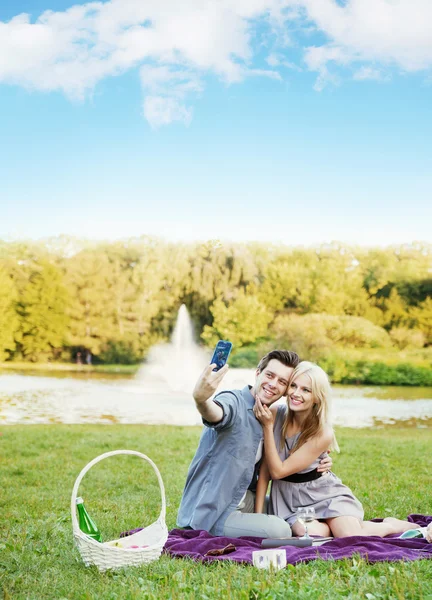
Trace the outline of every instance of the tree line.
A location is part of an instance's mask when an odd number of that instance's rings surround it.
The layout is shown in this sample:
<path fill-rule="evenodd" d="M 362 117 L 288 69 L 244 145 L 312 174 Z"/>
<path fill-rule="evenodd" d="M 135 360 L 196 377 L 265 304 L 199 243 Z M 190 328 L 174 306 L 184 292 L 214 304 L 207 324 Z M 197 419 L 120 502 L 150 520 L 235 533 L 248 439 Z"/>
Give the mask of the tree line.
<path fill-rule="evenodd" d="M 310 358 L 320 357 L 330 348 L 423 348 L 432 345 L 432 244 L 414 243 L 381 248 L 362 248 L 335 243 L 306 248 L 256 243 L 170 243 L 147 237 L 111 242 L 95 242 L 62 236 L 41 241 L 0 242 L 0 361 L 74 361 L 78 353 L 91 353 L 96 362 L 130 364 L 143 360 L 152 344 L 169 339 L 179 306 L 184 302 L 191 313 L 199 339 L 206 345 L 213 345 L 217 339 L 230 339 L 237 351 L 274 344 L 298 348 Z"/>

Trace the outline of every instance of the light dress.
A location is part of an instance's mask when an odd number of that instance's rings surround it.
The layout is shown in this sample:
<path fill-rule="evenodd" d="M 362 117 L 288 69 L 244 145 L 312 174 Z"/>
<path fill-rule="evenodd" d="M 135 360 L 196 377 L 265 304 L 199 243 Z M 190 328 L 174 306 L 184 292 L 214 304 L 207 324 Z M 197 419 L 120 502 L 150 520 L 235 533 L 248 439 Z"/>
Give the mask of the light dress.
<path fill-rule="evenodd" d="M 273 514 L 285 520 L 291 527 L 297 520 L 295 513 L 300 507 L 314 507 L 317 520 L 343 516 L 351 516 L 363 521 L 364 513 L 362 505 L 355 497 L 352 492 L 335 474 L 330 471 L 317 479 L 308 482 L 296 483 L 280 480 L 272 480 L 269 507 L 269 514 Z M 280 406 L 277 411 L 274 428 L 274 433 L 277 450 L 282 461 L 289 457 L 292 448 L 300 435 L 300 432 L 285 439 L 285 444 L 281 450 L 280 446 L 281 432 L 287 409 L 286 406 Z M 317 468 L 322 458 L 327 457 L 327 452 L 320 455 L 315 461 L 300 473 L 305 473 Z"/>

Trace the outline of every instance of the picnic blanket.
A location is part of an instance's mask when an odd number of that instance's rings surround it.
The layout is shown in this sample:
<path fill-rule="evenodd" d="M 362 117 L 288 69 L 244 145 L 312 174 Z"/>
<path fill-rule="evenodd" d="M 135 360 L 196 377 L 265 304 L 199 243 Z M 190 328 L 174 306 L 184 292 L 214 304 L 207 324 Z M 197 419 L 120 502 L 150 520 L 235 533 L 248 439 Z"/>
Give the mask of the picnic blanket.
<path fill-rule="evenodd" d="M 287 563 L 292 565 L 317 559 L 328 560 L 337 560 L 359 555 L 370 563 L 386 561 L 392 562 L 400 560 L 411 561 L 421 559 L 432 558 L 432 545 L 424 539 L 400 539 L 396 536 L 389 536 L 385 538 L 374 536 L 363 537 L 357 536 L 343 538 L 337 538 L 320 546 L 312 546 L 301 548 L 290 546 L 283 547 L 286 551 Z M 262 538 L 252 537 L 231 538 L 213 536 L 206 531 L 175 529 L 169 532 L 168 539 L 164 547 L 164 552 L 170 556 L 179 558 L 188 557 L 200 562 L 208 562 L 216 560 L 229 560 L 241 563 L 252 563 L 252 552 L 261 549 Z M 432 516 L 412 514 L 407 519 L 416 526 L 426 527 L 432 520 Z M 229 549 L 226 554 L 214 555 L 216 553 L 206 554 L 210 551 L 222 550 L 231 544 L 235 546 L 235 550 Z"/>

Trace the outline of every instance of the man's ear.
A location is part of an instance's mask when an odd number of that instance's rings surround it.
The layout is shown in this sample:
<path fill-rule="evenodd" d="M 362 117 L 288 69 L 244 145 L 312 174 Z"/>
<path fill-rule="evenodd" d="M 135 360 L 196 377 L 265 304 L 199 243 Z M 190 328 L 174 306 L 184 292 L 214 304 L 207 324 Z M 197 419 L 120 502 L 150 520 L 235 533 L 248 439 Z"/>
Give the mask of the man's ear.
<path fill-rule="evenodd" d="M 257 368 L 255 372 L 255 376 L 258 377 L 260 373 L 260 370 Z"/>

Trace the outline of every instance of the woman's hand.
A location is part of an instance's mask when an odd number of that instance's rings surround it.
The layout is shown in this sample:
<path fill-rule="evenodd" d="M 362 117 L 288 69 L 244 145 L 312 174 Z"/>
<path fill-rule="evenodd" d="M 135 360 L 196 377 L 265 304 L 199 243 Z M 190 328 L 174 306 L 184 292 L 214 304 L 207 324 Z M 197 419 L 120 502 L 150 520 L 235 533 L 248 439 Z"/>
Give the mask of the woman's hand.
<path fill-rule="evenodd" d="M 319 464 L 317 468 L 318 473 L 319 472 L 327 472 L 331 470 L 333 464 L 333 460 L 329 454 L 328 456 L 322 459 Z"/>
<path fill-rule="evenodd" d="M 432 523 L 431 523 L 427 526 L 426 533 L 426 540 L 430 543 L 432 543 Z"/>
<path fill-rule="evenodd" d="M 265 427 L 273 429 L 274 417 L 273 413 L 271 411 L 267 406 L 262 404 L 260 400 L 257 397 L 255 403 L 253 410 L 256 417 L 263 427 Z"/>

